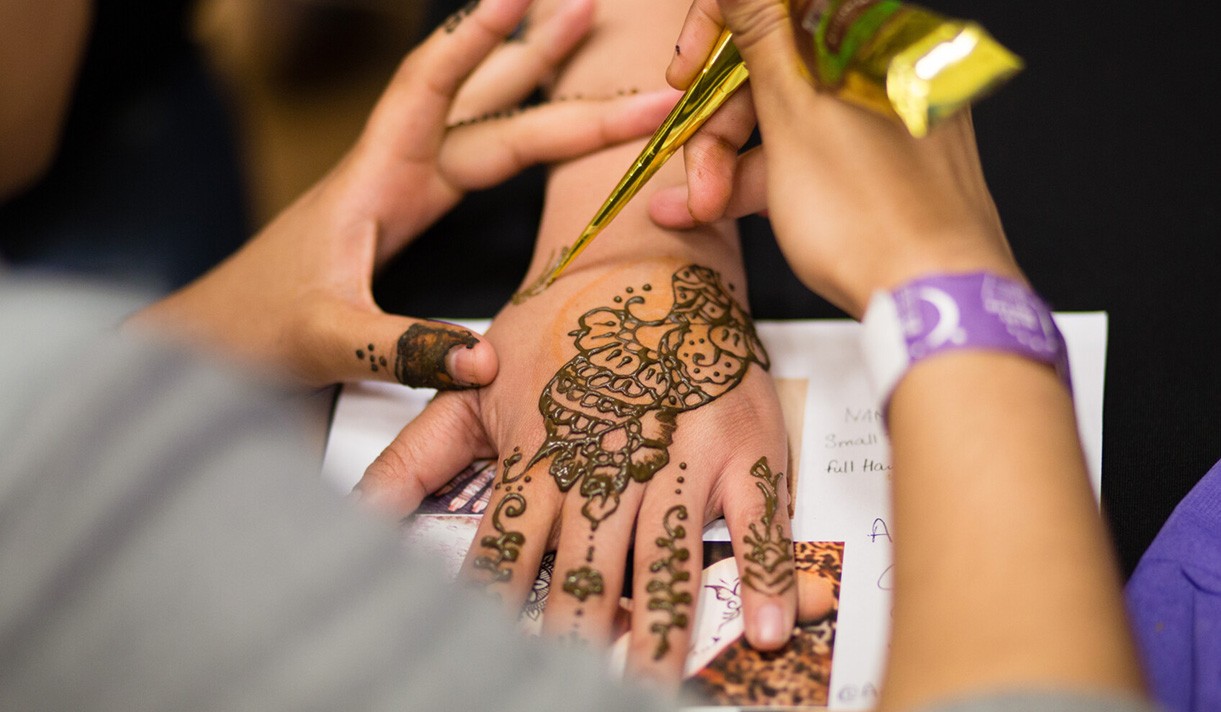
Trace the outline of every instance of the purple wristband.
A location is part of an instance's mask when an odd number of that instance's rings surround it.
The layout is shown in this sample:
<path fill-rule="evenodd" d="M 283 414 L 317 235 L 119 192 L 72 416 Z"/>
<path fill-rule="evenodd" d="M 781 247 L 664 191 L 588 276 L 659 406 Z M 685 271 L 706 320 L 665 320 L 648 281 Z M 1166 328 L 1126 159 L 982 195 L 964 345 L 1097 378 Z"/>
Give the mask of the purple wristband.
<path fill-rule="evenodd" d="M 1023 283 L 987 273 L 972 273 L 959 275 L 939 275 L 913 280 L 890 293 L 877 292 L 871 300 L 863 320 L 863 347 L 870 374 L 884 411 L 897 383 L 910 366 L 926 358 L 957 349 L 992 350 L 1013 353 L 1053 366 L 1072 394 L 1065 343 L 1047 305 Z"/>

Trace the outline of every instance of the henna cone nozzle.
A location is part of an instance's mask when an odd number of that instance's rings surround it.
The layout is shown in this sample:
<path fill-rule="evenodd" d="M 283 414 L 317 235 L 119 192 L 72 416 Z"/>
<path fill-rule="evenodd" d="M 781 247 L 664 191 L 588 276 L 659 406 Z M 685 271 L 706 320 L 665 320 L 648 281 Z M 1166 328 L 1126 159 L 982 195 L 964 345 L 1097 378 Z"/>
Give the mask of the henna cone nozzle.
<path fill-rule="evenodd" d="M 744 62 L 731 40 L 731 33 L 724 29 L 702 70 L 657 130 L 629 169 L 571 248 L 562 252 L 557 261 L 537 286 L 540 291 L 550 285 L 639 191 L 660 168 L 741 85 L 748 75 Z"/>

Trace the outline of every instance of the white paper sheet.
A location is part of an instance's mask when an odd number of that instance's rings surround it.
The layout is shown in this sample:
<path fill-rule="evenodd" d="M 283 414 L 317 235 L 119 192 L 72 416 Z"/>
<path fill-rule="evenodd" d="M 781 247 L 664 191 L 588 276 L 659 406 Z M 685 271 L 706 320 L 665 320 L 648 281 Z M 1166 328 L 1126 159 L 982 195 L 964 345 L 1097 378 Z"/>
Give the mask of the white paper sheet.
<path fill-rule="evenodd" d="M 859 323 L 845 320 L 757 322 L 756 327 L 771 356 L 773 377 L 777 380 L 796 451 L 794 541 L 844 542 L 843 568 L 828 701 L 830 709 L 870 709 L 877 700 L 889 628 L 891 547 L 889 484 L 889 448 L 862 364 L 858 343 Z M 324 463 L 324 477 L 345 493 L 358 481 L 363 470 L 432 396 L 432 391 L 412 391 L 392 384 L 369 382 L 345 386 L 336 407 Z M 1055 318 L 1068 344 L 1078 424 L 1096 497 L 1101 492 L 1102 414 L 1107 328 L 1106 313 L 1060 313 Z M 692 630 L 715 630 L 721 624 L 708 618 L 724 612 L 698 612 Z M 706 540 L 728 540 L 724 524 L 715 522 L 704 531 Z M 482 332 L 487 321 L 461 322 Z M 693 655 L 709 655 L 698 645 Z"/>

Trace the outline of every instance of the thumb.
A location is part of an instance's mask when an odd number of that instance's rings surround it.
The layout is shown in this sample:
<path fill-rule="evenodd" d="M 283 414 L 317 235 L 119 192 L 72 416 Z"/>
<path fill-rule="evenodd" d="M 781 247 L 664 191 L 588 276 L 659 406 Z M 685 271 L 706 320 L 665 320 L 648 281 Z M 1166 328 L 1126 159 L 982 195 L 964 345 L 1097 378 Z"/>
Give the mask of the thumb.
<path fill-rule="evenodd" d="M 447 482 L 473 461 L 480 458 L 494 457 L 495 452 L 488 443 L 477 411 L 475 394 L 471 392 L 440 393 L 414 420 L 413 418 L 366 470 L 354 491 L 362 502 L 377 510 L 397 516 L 403 516 L 415 510 L 426 495 L 434 491 Z"/>
<path fill-rule="evenodd" d="M 784 0 L 718 0 L 727 27 L 733 32 L 733 40 L 748 67 L 758 110 L 763 112 L 763 104 L 774 102 L 787 103 L 784 98 L 794 91 L 793 82 L 800 82 L 806 92 L 810 90 L 803 71 L 804 63 L 796 45 L 788 2 Z"/>
<path fill-rule="evenodd" d="M 765 146 L 758 146 L 737 157 L 733 175 L 729 200 L 721 214 L 711 216 L 711 221 L 726 218 L 735 219 L 754 214 L 766 215 L 767 207 L 766 164 Z M 661 227 L 673 230 L 690 229 L 704 223 L 695 218 L 689 206 L 691 199 L 690 193 L 691 189 L 687 183 L 658 190 L 650 199 L 649 214 L 653 221 Z"/>
<path fill-rule="evenodd" d="M 318 383 L 376 379 L 397 382 L 410 387 L 456 390 L 478 387 L 492 382 L 498 370 L 498 361 L 492 345 L 470 329 L 446 322 L 416 319 L 345 306 L 340 308 L 316 310 L 311 319 L 312 324 L 290 338 L 308 358 L 302 365 L 306 380 Z"/>

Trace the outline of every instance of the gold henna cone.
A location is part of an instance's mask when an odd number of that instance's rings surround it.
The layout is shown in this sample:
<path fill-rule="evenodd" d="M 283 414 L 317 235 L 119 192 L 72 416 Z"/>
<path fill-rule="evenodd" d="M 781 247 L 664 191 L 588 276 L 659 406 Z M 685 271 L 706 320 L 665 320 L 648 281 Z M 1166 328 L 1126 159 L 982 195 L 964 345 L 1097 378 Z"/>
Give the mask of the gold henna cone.
<path fill-rule="evenodd" d="M 540 293 L 553 282 L 611 221 L 661 167 L 702 125 L 747 78 L 747 71 L 738 51 L 731 41 L 730 31 L 724 30 L 702 70 L 666 118 L 574 244 L 561 250 L 558 260 L 551 265 L 548 272 L 512 297 L 515 304 Z"/>

